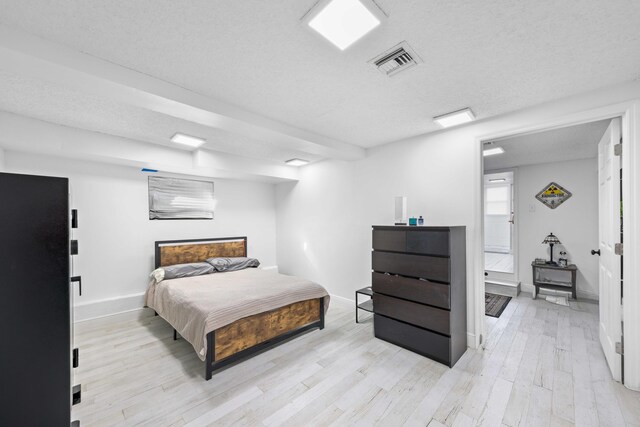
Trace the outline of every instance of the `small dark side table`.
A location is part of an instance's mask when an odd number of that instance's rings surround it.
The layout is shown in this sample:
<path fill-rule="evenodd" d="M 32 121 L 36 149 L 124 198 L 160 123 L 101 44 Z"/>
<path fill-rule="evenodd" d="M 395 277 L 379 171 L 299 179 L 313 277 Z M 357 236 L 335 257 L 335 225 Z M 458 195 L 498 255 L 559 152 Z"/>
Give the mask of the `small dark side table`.
<path fill-rule="evenodd" d="M 356 323 L 359 323 L 358 310 L 363 310 L 369 312 L 373 312 L 373 299 L 372 301 L 373 292 L 371 287 L 366 287 L 355 291 L 355 307 Z M 364 295 L 369 296 L 369 299 L 359 304 L 359 295 Z"/>
<path fill-rule="evenodd" d="M 540 288 L 566 291 L 570 291 L 574 300 L 576 299 L 576 278 L 578 269 L 575 264 L 571 264 L 564 267 L 552 264 L 538 264 L 532 262 L 532 267 L 534 291 L 533 298 L 536 298 Z M 556 280 L 546 279 L 540 275 L 545 270 L 551 270 L 570 273 L 570 279 L 566 281 L 564 280 Z"/>

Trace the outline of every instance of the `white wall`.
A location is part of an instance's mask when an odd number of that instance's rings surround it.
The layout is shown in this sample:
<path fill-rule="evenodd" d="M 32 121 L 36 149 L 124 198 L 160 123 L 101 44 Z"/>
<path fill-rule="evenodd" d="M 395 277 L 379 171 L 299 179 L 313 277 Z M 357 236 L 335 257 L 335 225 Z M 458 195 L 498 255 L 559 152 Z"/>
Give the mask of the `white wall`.
<path fill-rule="evenodd" d="M 83 297 L 76 297 L 76 320 L 142 307 L 142 297 L 148 282 L 148 274 L 154 267 L 154 241 L 162 240 L 238 236 L 248 236 L 248 254 L 259 259 L 263 266 L 276 265 L 275 205 L 273 184 L 219 179 L 214 179 L 214 193 L 217 203 L 214 220 L 149 221 L 148 216 L 147 175 L 134 168 L 6 151 L 6 168 L 8 172 L 70 177 L 72 207 L 79 209 L 79 229 L 74 230 L 74 237 L 79 240 L 79 255 L 74 257 L 75 273 L 83 277 Z"/>
<path fill-rule="evenodd" d="M 276 186 L 276 199 L 278 204 L 277 227 L 278 248 L 277 257 L 285 260 L 285 268 L 278 268 L 281 273 L 295 275 L 311 279 L 325 286 L 332 295 L 353 299 L 353 290 L 361 287 L 365 282 L 362 269 L 354 268 L 366 263 L 367 253 L 362 251 L 359 240 L 369 225 L 368 220 L 358 218 L 359 209 L 354 208 L 354 163 L 342 161 L 319 162 L 312 167 L 301 168 L 301 173 L 304 179 L 297 183 L 286 183 Z"/>
<path fill-rule="evenodd" d="M 480 174 L 480 169 L 451 167 L 461 162 L 468 165 L 473 164 L 476 157 L 480 158 L 480 147 L 452 135 L 440 134 L 415 141 L 387 145 L 370 150 L 366 159 L 354 162 L 325 161 L 301 168 L 298 184 L 277 184 L 276 196 L 278 212 L 278 259 L 281 272 L 303 276 L 319 282 L 333 295 L 353 299 L 355 289 L 370 285 L 371 265 L 371 224 L 392 224 L 394 217 L 394 196 L 407 196 L 408 216 L 423 215 L 426 225 L 467 225 L 467 271 L 473 271 L 473 256 L 472 243 L 475 230 L 474 217 L 474 192 L 473 183 Z M 474 314 L 473 293 L 470 299 L 470 312 Z M 445 143 L 431 143 L 432 139 L 445 141 Z"/>
<path fill-rule="evenodd" d="M 334 160 L 302 167 L 298 184 L 279 184 L 276 192 L 278 223 L 278 264 L 282 272 L 301 275 L 320 282 L 333 294 L 352 299 L 354 290 L 370 284 L 371 224 L 391 224 L 393 220 L 393 197 L 399 195 L 408 196 L 408 215 L 424 215 L 426 225 L 463 225 L 467 227 L 468 327 L 469 346 L 477 346 L 484 329 L 484 295 L 480 207 L 482 186 L 481 172 L 482 160 L 480 152 L 481 140 L 503 136 L 513 132 L 533 131 L 580 119 L 584 111 L 605 108 L 611 105 L 640 98 L 640 81 L 584 94 L 446 131 L 419 136 L 368 150 L 367 158 L 345 164 Z"/>
<path fill-rule="evenodd" d="M 524 166 L 518 168 L 516 182 L 518 198 L 517 223 L 519 238 L 519 278 L 525 291 L 532 292 L 532 275 L 531 262 L 536 258 L 549 258 L 549 245 L 540 244 L 551 231 L 559 238 L 562 244 L 554 246 L 554 260 L 558 260 L 560 250 L 566 251 L 569 262 L 576 264 L 578 268 L 577 283 L 578 297 L 598 299 L 598 257 L 590 254 L 590 250 L 598 248 L 598 197 L 597 158 Z M 550 209 L 534 198 L 537 193 L 552 181 L 558 183 L 572 193 L 572 197 L 555 209 Z"/>
<path fill-rule="evenodd" d="M 0 172 L 4 171 L 5 167 L 5 153 L 3 149 L 1 147 L 0 150 Z"/>

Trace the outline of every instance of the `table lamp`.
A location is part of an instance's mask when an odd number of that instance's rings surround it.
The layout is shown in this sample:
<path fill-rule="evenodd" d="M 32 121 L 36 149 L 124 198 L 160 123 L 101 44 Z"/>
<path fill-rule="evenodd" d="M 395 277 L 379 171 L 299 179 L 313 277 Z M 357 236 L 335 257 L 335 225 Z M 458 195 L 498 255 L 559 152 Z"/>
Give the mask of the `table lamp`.
<path fill-rule="evenodd" d="M 550 246 L 550 261 L 546 263 L 555 265 L 556 264 L 553 260 L 553 246 L 556 244 L 561 244 L 561 243 L 557 237 L 552 233 L 551 233 L 547 236 L 546 236 L 542 243 L 545 244 L 549 244 Z"/>

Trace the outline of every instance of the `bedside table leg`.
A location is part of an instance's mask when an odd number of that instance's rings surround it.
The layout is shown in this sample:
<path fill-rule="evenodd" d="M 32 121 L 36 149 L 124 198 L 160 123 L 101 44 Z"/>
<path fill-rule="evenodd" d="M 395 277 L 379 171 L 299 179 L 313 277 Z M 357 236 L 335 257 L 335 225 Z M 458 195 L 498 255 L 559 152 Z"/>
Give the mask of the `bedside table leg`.
<path fill-rule="evenodd" d="M 359 323 L 358 316 L 358 299 L 357 294 L 356 292 L 355 299 L 355 315 L 357 325 Z"/>
<path fill-rule="evenodd" d="M 532 292 L 532 299 L 536 300 L 537 289 L 536 284 L 535 286 L 536 278 L 536 268 L 532 263 L 532 276 L 533 284 L 534 288 Z"/>

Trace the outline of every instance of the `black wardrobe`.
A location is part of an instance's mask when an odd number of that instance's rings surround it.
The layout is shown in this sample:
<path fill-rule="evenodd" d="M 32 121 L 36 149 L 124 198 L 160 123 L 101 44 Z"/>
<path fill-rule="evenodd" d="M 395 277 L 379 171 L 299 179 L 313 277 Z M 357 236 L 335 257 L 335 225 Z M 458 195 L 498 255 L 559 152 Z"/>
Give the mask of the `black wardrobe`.
<path fill-rule="evenodd" d="M 72 331 L 72 284 L 70 274 L 70 248 L 75 245 L 70 240 L 69 179 L 48 177 L 0 173 L 0 315 L 2 330 L 0 337 L 0 426 L 69 426 L 71 421 L 73 356 Z"/>

